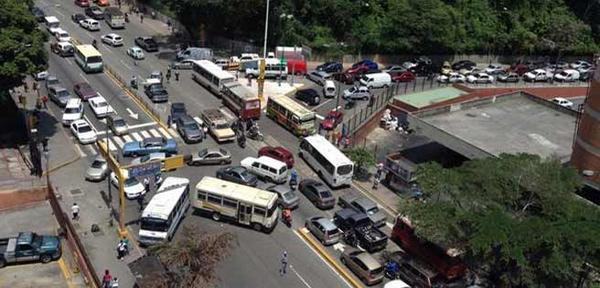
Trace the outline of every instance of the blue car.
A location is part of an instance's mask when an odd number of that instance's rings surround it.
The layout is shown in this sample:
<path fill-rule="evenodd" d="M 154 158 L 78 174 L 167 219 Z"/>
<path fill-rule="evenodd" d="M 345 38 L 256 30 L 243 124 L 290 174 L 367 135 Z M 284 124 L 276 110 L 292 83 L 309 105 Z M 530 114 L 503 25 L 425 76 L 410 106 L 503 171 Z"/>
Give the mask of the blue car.
<path fill-rule="evenodd" d="M 168 155 L 177 154 L 177 142 L 173 139 L 167 139 L 160 137 L 154 138 L 147 138 L 142 141 L 138 141 L 128 142 L 123 146 L 123 157 L 134 157 L 146 155 L 156 152 L 162 152 Z"/>
<path fill-rule="evenodd" d="M 341 63 L 337 62 L 327 62 L 317 66 L 316 69 L 318 71 L 323 71 L 328 73 L 332 73 L 341 72 L 343 69 L 343 67 Z"/>
<path fill-rule="evenodd" d="M 378 69 L 378 64 L 368 59 L 365 59 L 363 60 L 353 64 L 352 67 L 353 68 L 355 68 L 359 66 L 366 66 L 370 69 Z"/>

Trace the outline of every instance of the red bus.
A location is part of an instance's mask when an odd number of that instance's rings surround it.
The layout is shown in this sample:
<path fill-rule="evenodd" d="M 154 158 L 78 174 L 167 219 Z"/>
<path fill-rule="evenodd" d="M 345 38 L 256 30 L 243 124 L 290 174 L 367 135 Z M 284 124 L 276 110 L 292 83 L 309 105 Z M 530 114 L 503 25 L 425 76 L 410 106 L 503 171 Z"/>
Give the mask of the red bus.
<path fill-rule="evenodd" d="M 223 104 L 233 111 L 238 116 L 244 120 L 251 119 L 259 119 L 261 112 L 261 105 L 259 97 L 245 86 L 237 82 L 224 83 L 221 95 Z"/>
<path fill-rule="evenodd" d="M 401 216 L 397 216 L 392 232 L 391 239 L 409 254 L 432 266 L 435 270 L 446 278 L 446 280 L 453 280 L 464 276 L 467 268 L 459 255 L 459 251 L 455 249 L 445 249 L 425 239 L 419 238 L 415 233 L 411 222 L 407 217 Z"/>

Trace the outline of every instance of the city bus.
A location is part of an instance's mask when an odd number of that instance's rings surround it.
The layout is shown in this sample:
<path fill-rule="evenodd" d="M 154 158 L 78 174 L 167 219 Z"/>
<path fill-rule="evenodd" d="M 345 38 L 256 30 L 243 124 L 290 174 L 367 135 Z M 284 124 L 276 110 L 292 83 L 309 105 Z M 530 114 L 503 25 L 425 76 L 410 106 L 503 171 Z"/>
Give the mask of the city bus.
<path fill-rule="evenodd" d="M 194 208 L 211 214 L 213 220 L 219 221 L 223 218 L 227 218 L 238 223 L 250 226 L 257 231 L 261 231 L 270 232 L 276 227 L 279 211 L 277 202 L 278 194 L 255 188 L 227 181 L 212 177 L 206 176 L 197 183 L 195 193 L 192 193 L 192 205 Z"/>
<path fill-rule="evenodd" d="M 308 109 L 285 95 L 280 95 L 278 96 L 269 96 L 266 112 L 268 117 L 272 119 L 292 132 L 295 136 L 306 136 L 314 134 L 316 131 L 315 124 L 316 126 L 316 113 Z"/>
<path fill-rule="evenodd" d="M 82 45 L 75 45 L 75 59 L 77 63 L 86 73 L 95 72 L 103 72 L 103 62 L 101 53 L 95 48 L 89 44 L 84 44 Z"/>
<path fill-rule="evenodd" d="M 210 61 L 206 60 L 194 60 L 192 66 L 193 71 L 192 78 L 201 85 L 205 87 L 210 91 L 219 97 L 221 97 L 221 93 L 224 84 L 234 82 L 235 80 L 234 76 L 228 72 L 223 70 L 221 67 Z"/>
<path fill-rule="evenodd" d="M 261 104 L 257 94 L 245 86 L 236 81 L 224 84 L 223 86 L 222 95 L 223 104 L 229 108 L 240 117 L 245 120 L 250 119 L 259 119 L 261 112 Z"/>
<path fill-rule="evenodd" d="M 145 245 L 149 245 L 172 239 L 176 229 L 186 212 L 190 208 L 189 181 L 187 178 L 173 177 L 167 177 L 163 182 L 142 213 L 140 221 L 139 242 Z"/>
<path fill-rule="evenodd" d="M 265 58 L 265 73 L 264 78 L 277 78 L 281 76 L 282 79 L 287 79 L 288 69 L 286 61 L 281 59 L 275 58 Z M 250 77 L 258 78 L 260 69 L 260 60 L 256 60 L 255 62 L 250 62 L 253 64 L 248 64 L 245 71 L 247 76 L 252 76 Z"/>
<path fill-rule="evenodd" d="M 339 150 L 323 136 L 316 134 L 314 135 L 303 138 L 300 144 L 300 149 L 299 154 L 313 169 L 320 177 L 332 187 L 338 187 L 351 184 L 352 180 L 354 163 L 349 159 Z"/>

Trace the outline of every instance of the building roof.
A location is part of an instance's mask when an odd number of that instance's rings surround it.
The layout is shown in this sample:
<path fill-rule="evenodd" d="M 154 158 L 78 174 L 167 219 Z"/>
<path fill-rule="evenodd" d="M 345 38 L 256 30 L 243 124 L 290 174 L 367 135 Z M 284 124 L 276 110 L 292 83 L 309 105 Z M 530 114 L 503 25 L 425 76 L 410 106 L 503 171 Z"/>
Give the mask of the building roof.
<path fill-rule="evenodd" d="M 469 93 L 468 92 L 452 87 L 446 87 L 444 88 L 436 89 L 420 92 L 405 94 L 393 97 L 394 99 L 408 104 L 414 107 L 419 108 L 425 107 L 438 102 L 444 101 L 464 95 Z"/>

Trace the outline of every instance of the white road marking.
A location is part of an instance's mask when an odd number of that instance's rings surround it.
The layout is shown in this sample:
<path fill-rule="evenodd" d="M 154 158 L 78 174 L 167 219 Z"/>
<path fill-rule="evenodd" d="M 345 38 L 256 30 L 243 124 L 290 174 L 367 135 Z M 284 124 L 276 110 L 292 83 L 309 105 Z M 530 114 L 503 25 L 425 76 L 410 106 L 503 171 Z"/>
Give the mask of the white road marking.
<path fill-rule="evenodd" d="M 113 137 L 112 139 L 120 149 L 121 148 L 124 146 L 124 142 L 122 141 L 120 137 Z"/>
<path fill-rule="evenodd" d="M 161 133 L 162 134 L 168 139 L 172 139 L 173 138 L 164 128 L 160 127 L 159 130 Z"/>
<path fill-rule="evenodd" d="M 106 139 L 104 140 L 108 140 L 108 144 L 110 151 L 114 151 L 118 150 L 118 149 L 114 142 L 109 138 L 110 139 Z"/>
<path fill-rule="evenodd" d="M 60 15 L 64 18 L 66 16 L 64 14 L 57 10 L 55 12 Z"/>
<path fill-rule="evenodd" d="M 315 114 L 315 117 L 320 120 L 324 120 L 322 119 L 326 118 L 318 114 Z"/>
<path fill-rule="evenodd" d="M 125 141 L 126 142 L 124 143 L 133 142 L 133 138 L 132 140 L 131 136 L 127 135 L 124 135 L 123 138 Z"/>
<path fill-rule="evenodd" d="M 293 266 L 294 265 L 289 265 L 289 269 L 296 274 L 297 277 L 303 282 L 306 287 L 311 288 L 312 288 L 302 276 L 297 272 Z"/>
<path fill-rule="evenodd" d="M 345 245 L 341 243 L 337 243 L 332 246 L 334 249 L 334 250 L 338 251 L 343 252 L 345 248 Z"/>
<path fill-rule="evenodd" d="M 72 66 L 73 65 L 69 59 L 65 59 L 68 64 Z"/>
<path fill-rule="evenodd" d="M 131 134 L 136 141 L 143 141 L 144 138 L 137 133 L 135 132 L 131 133 Z"/>
<path fill-rule="evenodd" d="M 90 82 L 88 80 L 83 74 L 79 73 L 79 76 L 83 79 L 84 79 L 85 82 L 88 83 Z"/>
<path fill-rule="evenodd" d="M 141 131 L 140 132 L 144 138 L 149 138 L 152 136 L 145 130 Z"/>
<path fill-rule="evenodd" d="M 139 124 L 135 125 L 131 125 L 130 124 L 129 129 L 133 129 L 145 127 L 157 125 L 157 123 L 155 122 L 149 122 L 147 123 Z"/>
<path fill-rule="evenodd" d="M 150 131 L 149 129 L 150 134 L 152 134 L 152 136 L 157 137 L 162 137 L 160 133 L 155 129 L 151 129 Z"/>
<path fill-rule="evenodd" d="M 124 66 L 130 70 L 132 70 L 132 68 L 128 65 L 121 59 L 120 61 Z"/>
<path fill-rule="evenodd" d="M 79 144 L 75 144 L 75 146 L 79 153 L 81 157 L 85 157 L 88 155 L 84 153 L 81 148 Z M 77 141 L 76 139 L 75 141 Z"/>

